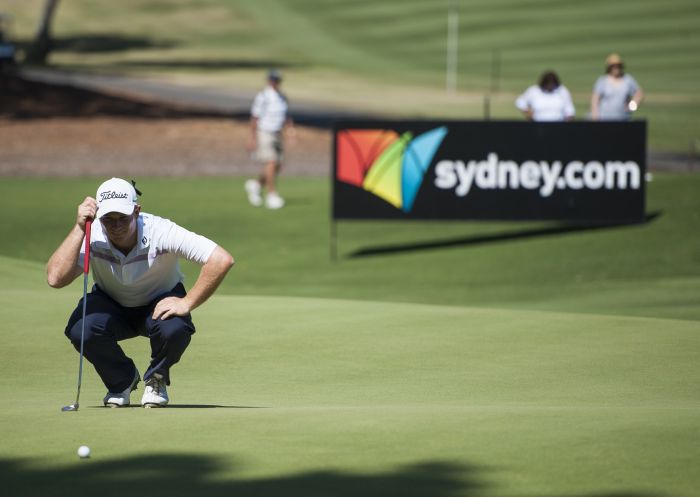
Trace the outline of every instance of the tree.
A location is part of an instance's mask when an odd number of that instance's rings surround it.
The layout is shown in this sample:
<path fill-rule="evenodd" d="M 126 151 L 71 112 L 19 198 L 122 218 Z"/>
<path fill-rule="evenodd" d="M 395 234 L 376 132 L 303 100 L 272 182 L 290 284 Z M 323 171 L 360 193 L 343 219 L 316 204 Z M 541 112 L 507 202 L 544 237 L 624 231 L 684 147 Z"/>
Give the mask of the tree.
<path fill-rule="evenodd" d="M 44 64 L 52 48 L 51 27 L 55 11 L 60 0 L 45 0 L 40 21 L 34 40 L 27 53 L 26 61 L 31 63 Z"/>

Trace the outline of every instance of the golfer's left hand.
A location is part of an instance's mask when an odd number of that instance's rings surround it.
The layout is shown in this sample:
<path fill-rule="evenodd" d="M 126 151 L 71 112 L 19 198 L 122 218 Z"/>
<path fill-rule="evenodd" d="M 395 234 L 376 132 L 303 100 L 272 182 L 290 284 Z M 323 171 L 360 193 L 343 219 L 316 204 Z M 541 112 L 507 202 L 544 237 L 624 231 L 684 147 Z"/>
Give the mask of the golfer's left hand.
<path fill-rule="evenodd" d="M 166 297 L 158 302 L 155 307 L 152 317 L 156 320 L 160 319 L 163 320 L 167 319 L 172 316 L 184 316 L 190 313 L 190 306 L 184 298 L 174 297 Z"/>

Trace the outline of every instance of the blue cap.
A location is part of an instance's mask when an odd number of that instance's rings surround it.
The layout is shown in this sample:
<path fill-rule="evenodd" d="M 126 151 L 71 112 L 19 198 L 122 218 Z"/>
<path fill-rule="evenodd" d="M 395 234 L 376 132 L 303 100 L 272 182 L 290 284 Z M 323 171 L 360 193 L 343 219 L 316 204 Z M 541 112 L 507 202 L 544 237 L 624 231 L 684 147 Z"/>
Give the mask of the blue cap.
<path fill-rule="evenodd" d="M 282 76 L 281 72 L 276 69 L 271 69 L 268 73 L 268 80 L 271 80 L 278 81 L 282 80 Z"/>

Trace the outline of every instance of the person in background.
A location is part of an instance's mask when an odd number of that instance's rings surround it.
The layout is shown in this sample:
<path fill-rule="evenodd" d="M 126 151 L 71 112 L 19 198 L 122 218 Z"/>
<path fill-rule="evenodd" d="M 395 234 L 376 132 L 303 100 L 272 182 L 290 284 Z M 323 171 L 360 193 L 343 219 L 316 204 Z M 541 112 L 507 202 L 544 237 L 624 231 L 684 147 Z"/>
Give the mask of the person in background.
<path fill-rule="evenodd" d="M 280 90 L 282 77 L 278 70 L 271 70 L 268 74 L 266 87 L 256 95 L 251 108 L 250 130 L 251 134 L 248 148 L 254 155 L 254 159 L 263 165 L 263 170 L 259 178 L 246 181 L 245 188 L 250 203 L 255 206 L 263 206 L 263 189 L 266 193 L 264 203 L 267 208 L 278 209 L 284 206 L 284 199 L 277 193 L 276 178 L 281 168 L 283 155 L 283 133 L 285 129 L 290 137 L 296 135 L 292 119 L 288 115 L 289 108 L 287 98 Z"/>
<path fill-rule="evenodd" d="M 558 76 L 554 71 L 546 71 L 541 76 L 538 85 L 531 86 L 522 94 L 516 99 L 515 105 L 525 116 L 528 120 L 537 121 L 564 121 L 573 120 L 575 113 L 575 108 L 572 101 L 570 93 L 566 87 L 562 85 Z"/>
<path fill-rule="evenodd" d="M 624 72 L 624 64 L 622 59 L 617 53 L 612 53 L 606 59 L 606 74 L 599 77 L 595 83 L 590 105 L 591 120 L 629 120 L 632 114 L 639 106 L 643 98 L 643 91 L 634 78 Z"/>

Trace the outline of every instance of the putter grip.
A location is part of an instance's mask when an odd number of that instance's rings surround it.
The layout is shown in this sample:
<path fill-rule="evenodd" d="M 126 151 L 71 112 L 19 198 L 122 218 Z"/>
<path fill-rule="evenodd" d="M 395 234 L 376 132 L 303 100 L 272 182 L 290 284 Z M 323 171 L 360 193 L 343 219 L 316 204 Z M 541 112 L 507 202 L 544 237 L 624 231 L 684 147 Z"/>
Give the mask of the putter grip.
<path fill-rule="evenodd" d="M 85 225 L 85 238 L 84 261 L 84 273 L 87 274 L 89 273 L 90 247 L 91 229 L 92 220 L 88 219 Z"/>

